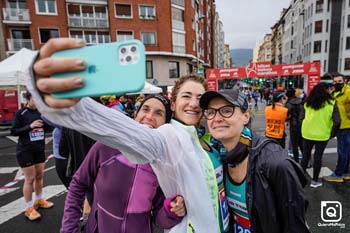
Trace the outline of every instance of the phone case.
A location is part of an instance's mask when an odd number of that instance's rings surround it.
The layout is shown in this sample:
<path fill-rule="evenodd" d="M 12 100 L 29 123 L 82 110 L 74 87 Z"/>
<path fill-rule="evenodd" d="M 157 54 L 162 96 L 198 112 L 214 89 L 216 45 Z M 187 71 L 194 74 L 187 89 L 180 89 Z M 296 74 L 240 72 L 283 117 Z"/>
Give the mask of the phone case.
<path fill-rule="evenodd" d="M 62 92 L 53 93 L 53 96 L 57 98 L 76 98 L 89 96 L 115 95 L 141 91 L 140 90 L 144 87 L 146 77 L 146 62 L 144 45 L 139 40 L 128 40 L 130 41 L 116 42 L 106 44 L 82 47 L 83 48 L 60 51 L 53 54 L 53 57 L 75 57 L 84 59 L 87 63 L 87 68 L 83 71 L 56 74 L 52 77 L 59 78 L 64 78 L 76 76 L 80 76 L 84 78 L 85 84 L 83 88 Z"/>

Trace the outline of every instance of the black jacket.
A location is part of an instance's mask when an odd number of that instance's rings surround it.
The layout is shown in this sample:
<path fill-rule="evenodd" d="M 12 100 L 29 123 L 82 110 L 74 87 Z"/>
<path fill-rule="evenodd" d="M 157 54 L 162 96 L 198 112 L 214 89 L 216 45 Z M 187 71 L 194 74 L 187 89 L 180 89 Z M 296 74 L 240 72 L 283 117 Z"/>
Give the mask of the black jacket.
<path fill-rule="evenodd" d="M 68 158 L 67 176 L 69 177 L 73 176 L 80 166 L 90 149 L 96 141 L 86 136 L 75 130 L 62 127 L 60 143 L 59 144 L 59 152 L 61 156 Z"/>
<path fill-rule="evenodd" d="M 305 213 L 308 203 L 305 196 L 303 188 L 307 182 L 305 175 L 300 166 L 289 157 L 286 150 L 281 147 L 273 140 L 269 139 L 253 134 L 253 140 L 248 163 L 246 192 L 247 208 L 251 223 L 251 232 L 258 233 L 305 233 L 309 232 L 305 220 Z"/>
<path fill-rule="evenodd" d="M 295 130 L 301 131 L 301 121 L 302 123 L 301 117 L 303 110 L 303 103 L 302 99 L 298 98 L 294 98 L 287 102 L 286 106 L 288 109 L 288 115 L 290 115 L 290 120 L 289 118 L 290 126 L 290 130 L 292 130 L 297 131 Z"/>
<path fill-rule="evenodd" d="M 24 107 L 16 112 L 12 124 L 11 131 L 11 135 L 15 136 L 19 136 L 17 147 L 17 155 L 24 151 L 45 151 L 45 140 L 41 140 L 33 141 L 30 140 L 30 133 L 34 130 L 30 126 L 33 121 L 37 120 L 41 120 L 41 115 L 38 110 L 34 110 L 30 108 Z M 44 122 L 44 127 L 35 129 L 36 130 L 44 130 L 44 139 L 45 137 L 45 133 L 53 129 L 48 124 Z"/>

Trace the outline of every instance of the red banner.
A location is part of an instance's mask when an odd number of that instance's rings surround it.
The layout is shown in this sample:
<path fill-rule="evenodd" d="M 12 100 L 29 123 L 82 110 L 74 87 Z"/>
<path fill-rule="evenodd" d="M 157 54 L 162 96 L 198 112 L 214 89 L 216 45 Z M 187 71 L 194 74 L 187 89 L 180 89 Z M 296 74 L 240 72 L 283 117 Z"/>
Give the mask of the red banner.
<path fill-rule="evenodd" d="M 286 64 L 274 65 L 269 62 L 260 62 L 256 63 L 251 63 L 246 67 L 240 67 L 221 69 L 206 69 L 206 76 L 209 84 L 210 81 L 210 88 L 215 88 L 209 90 L 216 90 L 216 82 L 219 79 L 247 78 L 264 77 L 286 76 L 290 76 L 301 75 L 305 74 L 309 76 L 308 85 L 310 86 L 306 89 L 310 90 L 315 85 L 320 82 L 320 62 L 312 62 L 293 64 Z"/>

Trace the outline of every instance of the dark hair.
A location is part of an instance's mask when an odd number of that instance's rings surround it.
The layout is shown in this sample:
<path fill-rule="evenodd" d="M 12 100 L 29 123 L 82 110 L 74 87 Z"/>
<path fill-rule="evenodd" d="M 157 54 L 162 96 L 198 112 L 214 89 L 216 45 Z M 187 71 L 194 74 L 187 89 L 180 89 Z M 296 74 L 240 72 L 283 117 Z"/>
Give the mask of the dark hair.
<path fill-rule="evenodd" d="M 172 90 L 171 102 L 175 102 L 178 94 L 179 90 L 185 82 L 190 81 L 196 82 L 204 86 L 204 88 L 206 92 L 208 88 L 206 80 L 202 77 L 198 75 L 192 74 L 188 75 L 186 75 L 181 77 L 176 81 L 174 86 Z"/>
<path fill-rule="evenodd" d="M 336 77 L 340 77 L 339 76 L 343 78 L 344 82 L 345 80 L 345 76 L 342 74 L 338 72 L 329 72 L 325 73 L 322 77 L 322 79 L 327 79 L 325 80 L 330 79 L 332 79 Z"/>
<path fill-rule="evenodd" d="M 275 103 L 280 101 L 280 99 L 284 97 L 286 95 L 284 91 L 277 91 L 273 96 L 272 105 L 272 109 L 275 109 Z"/>
<path fill-rule="evenodd" d="M 312 89 L 310 93 L 306 99 L 306 106 L 313 108 L 315 110 L 322 109 L 320 108 L 324 107 L 325 103 L 330 103 L 330 101 L 334 99 L 328 91 L 327 89 L 327 85 L 323 83 L 319 83 Z"/>
<path fill-rule="evenodd" d="M 136 112 L 136 116 L 137 115 L 144 104 L 146 102 L 150 99 L 154 99 L 153 98 L 158 100 L 162 103 L 165 108 L 165 122 L 168 123 L 170 122 L 172 115 L 172 113 L 170 105 L 170 101 L 165 97 L 161 95 L 157 94 L 155 95 L 150 95 L 145 98 L 141 103 L 139 107 Z"/>
<path fill-rule="evenodd" d="M 31 94 L 29 91 L 26 91 L 24 94 L 24 98 L 29 101 L 32 95 Z"/>
<path fill-rule="evenodd" d="M 291 88 L 287 90 L 286 95 L 288 98 L 292 98 L 295 97 L 296 90 L 293 88 Z"/>

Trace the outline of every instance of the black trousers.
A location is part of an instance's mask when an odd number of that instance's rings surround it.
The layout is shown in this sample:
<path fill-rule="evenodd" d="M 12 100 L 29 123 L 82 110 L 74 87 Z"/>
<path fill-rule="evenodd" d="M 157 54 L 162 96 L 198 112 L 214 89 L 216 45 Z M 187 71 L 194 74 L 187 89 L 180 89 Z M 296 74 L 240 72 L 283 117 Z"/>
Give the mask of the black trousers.
<path fill-rule="evenodd" d="M 313 179 L 314 181 L 318 181 L 318 177 L 321 169 L 322 163 L 322 159 L 324 151 L 327 145 L 328 141 L 316 141 L 305 139 L 303 139 L 303 158 L 301 162 L 301 166 L 305 172 L 310 158 L 311 156 L 311 152 L 314 145 L 315 147 L 314 159 L 313 168 Z"/>
<path fill-rule="evenodd" d="M 55 158 L 55 165 L 57 174 L 64 186 L 68 189 L 70 181 L 71 181 L 71 177 L 68 177 L 67 174 L 67 169 L 68 159 L 59 159 Z"/>
<path fill-rule="evenodd" d="M 301 135 L 301 130 L 296 130 L 290 129 L 290 139 L 292 147 L 293 155 L 295 161 L 298 162 L 299 162 L 299 155 L 298 146 L 303 154 L 303 139 Z"/>

